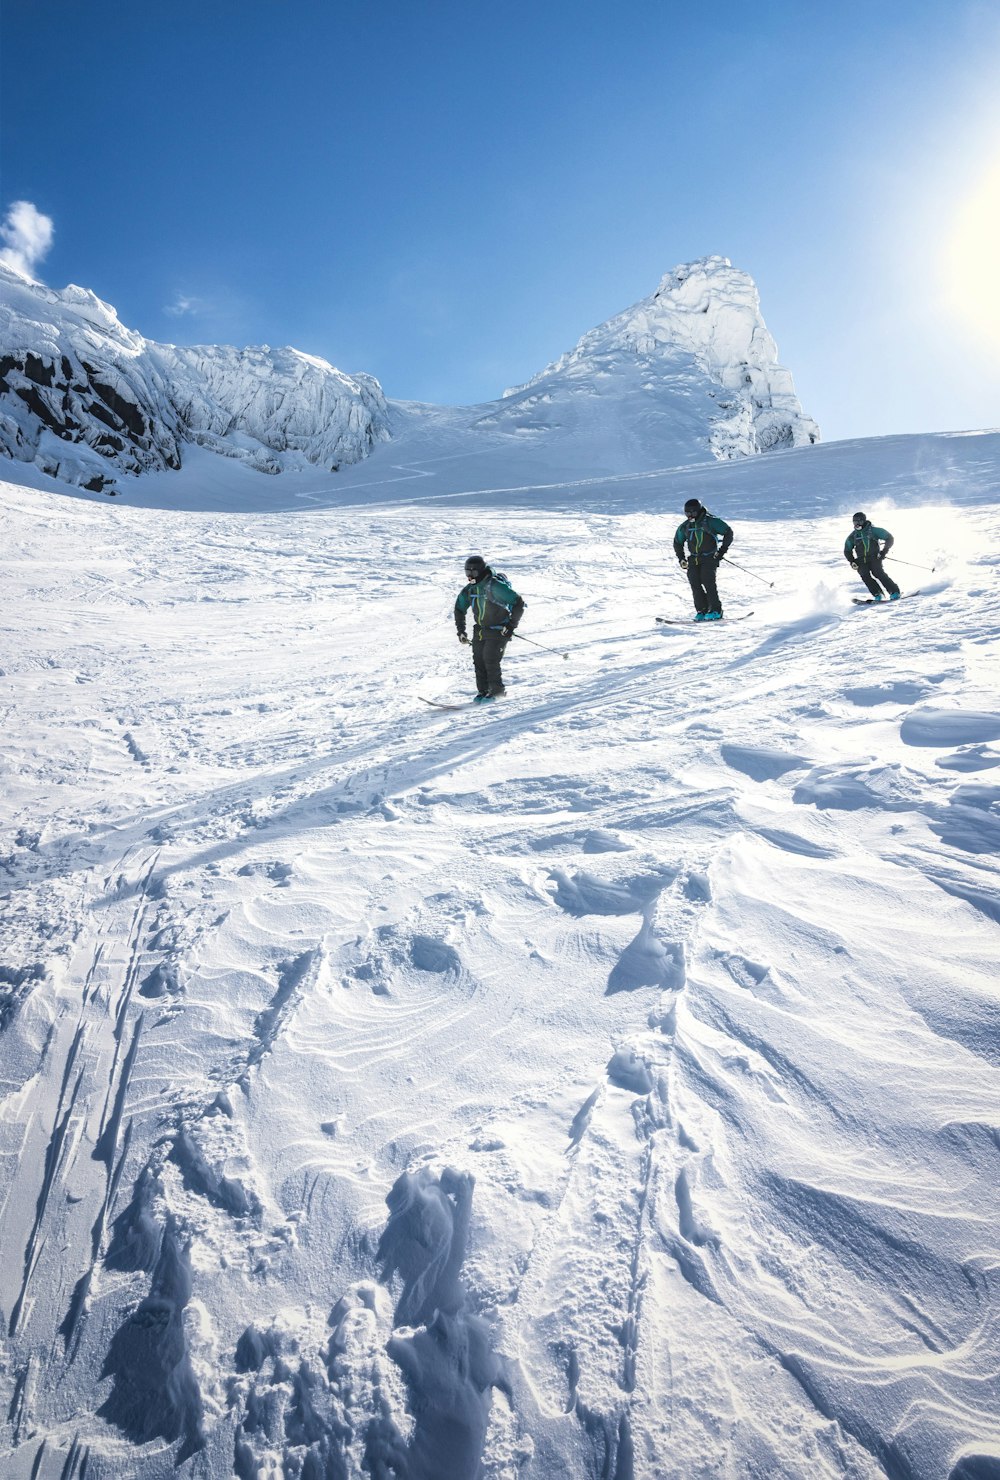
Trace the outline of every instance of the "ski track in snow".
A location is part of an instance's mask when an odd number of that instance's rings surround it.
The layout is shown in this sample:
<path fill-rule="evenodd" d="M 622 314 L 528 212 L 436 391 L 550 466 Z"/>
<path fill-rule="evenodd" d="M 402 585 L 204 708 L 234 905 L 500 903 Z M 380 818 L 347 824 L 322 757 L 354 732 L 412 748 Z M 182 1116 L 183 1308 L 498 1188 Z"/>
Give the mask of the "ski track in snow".
<path fill-rule="evenodd" d="M 961 514 L 962 555 L 941 545 L 961 467 L 935 509 L 907 509 L 890 459 L 793 527 L 798 560 L 773 559 L 775 526 L 752 516 L 761 461 L 751 469 L 698 469 L 697 490 L 737 525 L 736 560 L 777 578 L 776 590 L 724 569 L 723 597 L 755 617 L 715 632 L 653 624 L 689 603 L 670 554 L 676 491 L 642 492 L 616 512 L 561 502 L 454 507 L 446 498 L 256 516 L 110 507 L 0 484 L 3 580 L 0 1039 L 0 1452 L 10 1477 L 396 1475 L 425 1480 L 758 1476 L 986 1480 L 1000 1472 L 1000 1178 L 999 593 L 997 508 L 975 499 Z M 448 715 L 417 700 L 471 693 L 471 659 L 455 642 L 449 611 L 472 547 L 504 568 L 529 604 L 523 634 L 571 653 L 569 662 L 515 642 L 505 658 L 509 701 Z M 884 611 L 851 607 L 842 515 L 864 495 L 914 560 L 939 566 L 918 599 Z M 769 461 L 778 503 L 793 507 L 802 473 L 859 455 L 826 447 Z"/>

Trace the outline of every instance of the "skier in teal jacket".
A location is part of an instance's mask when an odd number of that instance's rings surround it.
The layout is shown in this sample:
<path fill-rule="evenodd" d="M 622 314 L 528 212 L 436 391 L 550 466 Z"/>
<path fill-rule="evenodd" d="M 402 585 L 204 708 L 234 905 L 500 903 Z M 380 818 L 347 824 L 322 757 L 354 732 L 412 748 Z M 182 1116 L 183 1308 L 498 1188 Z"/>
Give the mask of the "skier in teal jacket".
<path fill-rule="evenodd" d="M 682 569 L 686 570 L 693 595 L 696 621 L 719 620 L 723 614 L 717 588 L 716 569 L 733 541 L 734 531 L 723 520 L 710 514 L 697 499 L 691 498 L 684 504 L 685 522 L 678 527 L 673 540 L 674 552 Z"/>
<path fill-rule="evenodd" d="M 873 525 L 864 512 L 858 511 L 853 516 L 853 529 L 844 544 L 844 556 L 857 572 L 876 602 L 880 602 L 885 598 L 879 583 L 888 592 L 890 600 L 899 600 L 901 588 L 884 572 L 882 561 L 894 542 L 892 534 L 882 528 Z"/>
<path fill-rule="evenodd" d="M 471 608 L 474 623 L 472 645 L 477 688 L 476 702 L 484 702 L 503 696 L 505 692 L 501 669 L 501 660 L 508 641 L 523 614 L 525 604 L 502 573 L 494 572 L 480 555 L 470 555 L 465 562 L 466 584 L 457 596 L 454 612 L 459 642 L 469 643 L 466 627 L 467 614 Z"/>

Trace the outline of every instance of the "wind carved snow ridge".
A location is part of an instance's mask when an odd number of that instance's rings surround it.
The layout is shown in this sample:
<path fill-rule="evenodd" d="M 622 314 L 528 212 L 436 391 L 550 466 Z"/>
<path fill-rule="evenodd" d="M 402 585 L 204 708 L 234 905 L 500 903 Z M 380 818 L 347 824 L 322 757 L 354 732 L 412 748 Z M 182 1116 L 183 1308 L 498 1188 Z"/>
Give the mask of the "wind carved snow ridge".
<path fill-rule="evenodd" d="M 405 1476 L 410 1480 L 474 1480 L 480 1475 L 493 1390 L 511 1391 L 499 1358 L 493 1353 L 487 1325 L 471 1312 L 461 1273 L 467 1250 L 474 1178 L 453 1168 L 402 1173 L 386 1198 L 389 1216 L 374 1258 L 379 1278 L 356 1282 L 336 1303 L 327 1322 L 329 1337 L 325 1344 L 276 1318 L 269 1328 L 247 1327 L 238 1344 L 232 1399 L 237 1416 L 232 1467 L 241 1480 L 254 1480 L 263 1473 L 350 1476 L 364 1473 Z"/>
<path fill-rule="evenodd" d="M 190 1356 L 183 1312 L 192 1294 L 192 1279 L 188 1246 L 174 1220 L 168 1217 L 162 1235 L 150 1291 L 114 1335 L 100 1376 L 114 1379 L 111 1392 L 97 1411 L 138 1445 L 159 1437 L 170 1443 L 183 1440 L 175 1460 L 179 1464 L 202 1446 L 203 1401 Z"/>
<path fill-rule="evenodd" d="M 181 347 L 154 343 L 121 325 L 113 308 L 82 288 L 71 286 L 58 293 L 34 283 L 0 263 L 0 455 L 34 464 L 49 476 L 98 492 L 113 487 L 118 475 L 181 468 L 186 444 L 197 444 L 267 473 L 279 473 L 287 466 L 316 466 L 332 470 L 364 458 L 375 444 L 389 436 L 387 407 L 379 384 L 371 375 L 348 376 L 322 360 L 289 348 Z"/>
<path fill-rule="evenodd" d="M 106 1356 L 102 1374 L 115 1380 L 110 1396 L 98 1411 L 136 1444 L 159 1438 L 171 1443 L 182 1441 L 177 1463 L 201 1446 L 203 1405 L 197 1375 L 189 1354 L 183 1311 L 191 1295 L 190 1246 L 192 1235 L 184 1219 L 170 1209 L 161 1173 L 165 1160 L 176 1164 L 184 1187 L 234 1219 L 260 1221 L 261 1201 L 238 1177 L 228 1175 L 196 1137 L 196 1123 L 220 1111 L 231 1115 L 226 1095 L 220 1094 L 212 1106 L 156 1147 L 136 1183 L 128 1207 L 116 1218 L 104 1262 L 108 1269 L 125 1272 L 147 1270 L 153 1274 L 149 1292 L 117 1331 Z M 132 1136 L 131 1120 L 115 1163 L 127 1091 L 140 1043 L 143 1015 L 135 1019 L 131 1044 L 123 1063 L 113 1104 L 106 1103 L 93 1159 L 105 1162 L 107 1173 L 105 1195 L 92 1229 L 90 1266 L 77 1282 L 61 1331 L 71 1360 L 76 1354 L 110 1209 L 119 1186 Z M 318 947 L 282 964 L 277 992 L 253 1025 L 257 1042 L 249 1057 L 240 1083 L 245 1090 L 249 1073 L 271 1049 L 308 984 L 314 980 L 325 956 Z M 36 1225 L 40 1224 L 64 1133 L 75 1099 L 57 1124 Z M 138 975 L 137 927 L 126 979 L 131 987 Z M 27 1249 L 24 1292 L 31 1272 L 34 1238 Z M 12 1325 L 19 1319 L 23 1296 L 13 1314 Z"/>
<path fill-rule="evenodd" d="M 268 1007 L 255 1018 L 254 1031 L 257 1042 L 247 1058 L 246 1071 L 239 1082 L 245 1088 L 250 1070 L 257 1066 L 270 1051 L 303 994 L 314 983 L 326 960 L 325 952 L 320 946 L 283 963 L 279 969 L 279 983 L 278 988 Z"/>
<path fill-rule="evenodd" d="M 561 1198 L 555 1243 L 545 1251 L 539 1275 L 548 1313 L 540 1323 L 534 1312 L 535 1289 L 519 1293 L 537 1384 L 540 1373 L 562 1365 L 567 1390 L 562 1412 L 577 1422 L 576 1472 L 632 1480 L 636 1474 L 635 1418 L 649 1403 L 649 1372 L 640 1370 L 641 1337 L 650 1272 L 651 1246 L 666 1240 L 658 1229 L 660 1190 L 670 1185 L 666 1169 L 684 1161 L 691 1149 L 677 1123 L 671 1096 L 677 1001 L 686 984 L 684 942 L 661 939 L 655 925 L 657 903 L 671 889 L 669 910 L 676 923 L 689 931 L 705 901 L 689 899 L 687 873 L 678 866 L 665 866 L 656 872 L 606 885 L 588 874 L 553 871 L 554 903 L 573 916 L 641 914 L 640 934 L 627 946 L 609 980 L 608 993 L 653 984 L 664 990 L 643 1031 L 620 1043 L 606 1067 L 606 1081 L 589 1095 L 572 1119 L 567 1154 L 571 1170 Z M 693 1225 L 682 1220 L 675 1255 L 680 1266 Z M 595 1329 L 611 1332 L 616 1345 L 595 1338 Z M 587 1318 L 597 1306 L 602 1311 L 598 1323 Z M 544 1345 L 539 1347 L 534 1327 L 544 1331 Z"/>
<path fill-rule="evenodd" d="M 58 1073 L 59 1054 L 65 1053 L 33 1220 L 25 1242 L 21 1285 L 9 1317 L 8 1330 L 11 1339 L 28 1327 L 31 1286 L 44 1253 L 44 1285 L 53 1284 L 54 1237 L 64 1217 L 53 1193 L 78 1163 L 81 1146 L 92 1145 L 91 1159 L 104 1166 L 103 1189 L 90 1230 L 89 1253 L 84 1271 L 77 1280 L 60 1332 L 71 1361 L 75 1357 L 108 1216 L 117 1190 L 131 1138 L 131 1121 L 122 1137 L 126 1101 L 141 1041 L 143 1014 L 135 1016 L 130 1037 L 125 1033 L 139 968 L 140 940 L 157 853 L 122 858 L 120 881 L 133 880 L 136 895 L 128 903 L 127 924 L 122 932 L 124 961 L 119 965 L 107 948 L 114 939 L 113 909 L 102 910 L 100 936 L 93 944 L 89 966 L 80 985 L 79 1015 L 74 1027 L 53 1022 L 38 1070 Z M 51 1052 L 51 1070 L 45 1066 Z"/>
<path fill-rule="evenodd" d="M 116 1195 L 131 1143 L 133 1123 L 129 1120 L 119 1153 L 119 1137 L 127 1093 L 139 1047 L 144 1018 L 141 1013 L 136 1020 L 131 1045 L 122 1068 L 113 1110 L 105 1123 L 93 1152 L 93 1159 L 104 1161 L 106 1168 L 105 1195 L 91 1232 L 91 1254 L 89 1267 L 77 1282 L 67 1314 L 61 1329 L 67 1349 L 71 1347 L 74 1356 L 78 1348 L 82 1319 L 86 1312 L 95 1270 L 97 1266 L 108 1217 Z"/>
<path fill-rule="evenodd" d="M 197 1127 L 208 1128 L 220 1115 L 231 1120 L 233 1108 L 229 1095 L 221 1090 L 209 1105 L 190 1116 L 184 1116 L 171 1141 L 168 1157 L 179 1169 L 184 1187 L 234 1218 L 259 1220 L 262 1210 L 261 1200 L 240 1178 L 226 1173 L 218 1157 L 203 1146 L 204 1136 L 198 1137 Z M 322 947 L 314 947 L 280 964 L 278 971 L 278 987 L 268 1006 L 256 1015 L 253 1026 L 254 1044 L 244 1060 L 242 1070 L 235 1082 L 246 1095 L 250 1092 L 251 1074 L 273 1050 L 275 1043 L 293 1015 L 304 994 L 315 982 L 326 961 L 326 953 Z M 136 1196 L 142 1191 L 137 1185 Z"/>
<path fill-rule="evenodd" d="M 55 1182 L 61 1166 L 73 1115 L 85 1073 L 83 1067 L 77 1072 L 67 1100 L 67 1091 L 85 1031 L 82 1024 L 76 1032 L 68 1056 L 54 1118 L 54 1126 L 45 1151 L 43 1179 L 36 1206 L 34 1218 L 24 1253 L 24 1268 L 20 1290 L 12 1310 L 8 1326 L 8 1335 L 12 1337 L 18 1333 L 25 1307 L 30 1282 L 36 1266 L 44 1239 L 44 1221 Z"/>

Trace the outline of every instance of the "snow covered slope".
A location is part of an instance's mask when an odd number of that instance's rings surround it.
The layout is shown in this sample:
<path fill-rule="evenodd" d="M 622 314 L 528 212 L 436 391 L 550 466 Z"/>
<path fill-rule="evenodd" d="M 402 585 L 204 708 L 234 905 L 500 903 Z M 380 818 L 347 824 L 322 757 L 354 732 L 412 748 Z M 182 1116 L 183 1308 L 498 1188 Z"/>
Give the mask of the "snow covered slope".
<path fill-rule="evenodd" d="M 185 443 L 196 443 L 268 474 L 316 463 L 328 471 L 363 457 L 378 440 L 388 437 L 385 402 L 379 384 L 369 376 L 348 377 L 324 361 L 291 349 L 208 347 L 185 348 L 155 344 L 120 324 L 114 309 L 84 289 L 72 286 L 58 293 L 31 282 L 13 269 L 0 263 L 0 453 L 8 458 L 33 464 L 50 477 L 97 492 L 117 482 L 117 475 L 181 468 Z"/>
<path fill-rule="evenodd" d="M 586 335 L 571 352 L 499 401 L 457 409 L 383 400 L 379 383 L 363 375 L 348 377 L 324 362 L 290 349 L 181 348 L 155 344 L 121 326 L 113 309 L 79 287 L 53 293 L 0 266 L 0 455 L 33 464 L 50 477 L 97 491 L 107 488 L 130 498 L 148 499 L 147 479 L 138 487 L 116 474 L 178 469 L 192 442 L 269 474 L 312 464 L 329 471 L 359 462 L 393 435 L 378 463 L 447 458 L 453 469 L 500 460 L 507 480 L 522 485 L 746 456 L 778 448 L 807 446 L 819 439 L 818 427 L 803 413 L 762 319 L 754 281 L 722 257 L 710 257 L 668 273 L 655 294 Z M 159 485 L 160 497 L 176 504 L 185 498 L 181 481 L 171 477 Z M 262 497 L 281 500 L 273 486 Z"/>
<path fill-rule="evenodd" d="M 334 499 L 311 472 L 279 482 L 329 506 L 281 514 L 179 512 L 0 486 L 2 816 L 0 820 L 0 1470 L 12 1480 L 381 1475 L 399 1480 L 714 1480 L 718 1477 L 993 1480 L 1000 1464 L 1000 896 L 999 435 L 829 445 L 632 481 L 512 490 L 512 477 L 451 498 L 439 464 Z M 497 559 L 529 603 L 521 632 L 569 659 L 515 640 L 507 658 L 508 702 L 439 714 L 416 695 L 468 696 L 472 668 L 449 613 L 470 548 Z M 656 628 L 654 613 L 685 615 L 689 599 L 667 549 L 686 488 L 737 523 L 736 562 L 720 579 L 733 626 Z M 896 532 L 899 577 L 924 593 L 890 608 L 859 608 L 840 548 L 858 505 Z M 236 507 L 250 471 L 203 456 L 227 474 Z"/>

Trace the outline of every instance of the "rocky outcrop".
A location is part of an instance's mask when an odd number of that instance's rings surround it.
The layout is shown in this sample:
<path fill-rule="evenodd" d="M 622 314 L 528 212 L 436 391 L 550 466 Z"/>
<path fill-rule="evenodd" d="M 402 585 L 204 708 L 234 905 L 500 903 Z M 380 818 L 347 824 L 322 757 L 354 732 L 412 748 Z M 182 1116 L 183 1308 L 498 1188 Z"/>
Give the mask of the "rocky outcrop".
<path fill-rule="evenodd" d="M 716 406 L 709 419 L 708 436 L 711 452 L 719 459 L 742 457 L 778 448 L 803 446 L 819 441 L 819 426 L 801 410 L 790 372 L 778 363 L 776 346 L 761 317 L 758 292 L 752 278 L 722 257 L 712 256 L 679 267 L 665 275 L 655 293 L 584 335 L 574 348 L 522 386 L 505 391 L 506 398 L 621 374 L 627 367 L 640 369 L 644 390 L 668 395 L 684 388 L 698 371 L 712 383 L 709 393 Z"/>
<path fill-rule="evenodd" d="M 149 341 L 120 324 L 114 309 L 84 289 L 71 286 L 59 293 L 31 282 L 15 270 L 0 265 L 0 454 L 38 466 L 45 474 L 93 491 L 110 490 L 119 476 L 182 467 L 185 446 L 195 443 L 269 473 L 309 464 L 333 470 L 359 460 L 389 435 L 386 406 L 379 383 L 367 375 L 349 377 L 324 361 L 289 348 L 174 347 Z"/>

